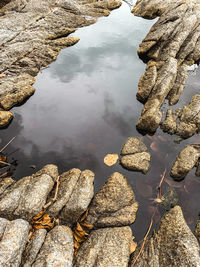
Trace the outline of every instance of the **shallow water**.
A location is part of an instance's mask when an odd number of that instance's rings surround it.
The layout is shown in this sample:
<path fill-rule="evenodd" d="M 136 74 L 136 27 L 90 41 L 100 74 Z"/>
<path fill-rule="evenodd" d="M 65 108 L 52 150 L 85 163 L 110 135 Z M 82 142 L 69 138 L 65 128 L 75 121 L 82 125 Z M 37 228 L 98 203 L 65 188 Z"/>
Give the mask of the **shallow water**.
<path fill-rule="evenodd" d="M 173 143 L 174 138 L 158 130 L 154 137 L 147 136 L 143 139 L 152 155 L 152 162 L 150 171 L 145 175 L 125 170 L 118 164 L 111 167 L 106 166 L 103 161 L 106 154 L 111 153 L 119 153 L 128 136 L 140 136 L 135 127 L 136 123 L 139 118 L 143 105 L 136 100 L 138 79 L 144 71 L 146 65 L 137 57 L 137 48 L 154 22 L 135 17 L 131 14 L 128 6 L 124 3 L 121 8 L 112 12 L 108 18 L 102 18 L 95 24 L 77 31 L 74 35 L 78 36 L 81 40 L 76 46 L 65 49 L 61 52 L 56 62 L 39 74 L 35 85 L 36 93 L 23 105 L 12 110 L 16 116 L 9 128 L 0 131 L 0 136 L 3 144 L 8 142 L 13 136 L 17 136 L 14 142 L 5 150 L 9 153 L 15 152 L 10 157 L 10 161 L 17 160 L 17 165 L 13 175 L 17 180 L 38 170 L 46 164 L 51 163 L 58 165 L 60 173 L 74 167 L 82 169 L 89 169 L 95 172 L 95 190 L 99 190 L 111 173 L 117 171 L 123 173 L 132 187 L 140 204 L 137 219 L 133 226 L 133 233 L 137 241 L 143 237 L 149 224 L 153 209 L 153 204 L 151 199 L 156 197 L 156 188 L 166 167 L 167 169 L 167 178 L 163 185 L 163 192 L 171 185 L 176 190 L 188 224 L 193 228 L 198 215 L 200 198 L 199 194 L 200 184 L 200 179 L 195 177 L 194 172 L 190 173 L 183 182 L 173 182 L 168 174 L 173 162 L 180 151 L 187 143 L 199 142 L 199 136 L 195 136 L 178 144 Z M 194 93 L 199 93 L 199 70 L 196 75 L 189 78 L 187 86 L 177 107 L 189 102 Z M 160 221 L 160 214 L 156 214 L 154 227 Z"/>

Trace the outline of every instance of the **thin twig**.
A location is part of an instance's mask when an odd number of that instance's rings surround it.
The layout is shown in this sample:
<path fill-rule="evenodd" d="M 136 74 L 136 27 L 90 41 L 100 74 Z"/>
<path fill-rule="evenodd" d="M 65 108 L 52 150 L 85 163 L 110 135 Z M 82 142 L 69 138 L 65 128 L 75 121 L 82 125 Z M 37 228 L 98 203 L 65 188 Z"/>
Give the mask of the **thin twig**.
<path fill-rule="evenodd" d="M 146 240 L 151 230 L 153 224 L 153 220 L 156 210 L 156 208 L 151 218 L 150 224 L 148 228 L 147 232 L 143 240 L 143 242 L 140 249 L 138 254 L 137 255 L 135 259 L 131 265 L 131 267 L 133 267 L 137 261 L 142 252 L 146 242 Z"/>
<path fill-rule="evenodd" d="M 0 151 L 0 153 L 13 141 L 16 137 L 16 136 L 12 138 Z"/>
<path fill-rule="evenodd" d="M 53 199 L 46 204 L 43 208 L 45 210 L 54 202 L 57 200 L 58 190 L 60 182 L 59 181 L 60 176 L 59 175 L 56 181 L 56 186 L 55 193 Z"/>
<path fill-rule="evenodd" d="M 164 180 L 166 175 L 166 170 L 167 172 L 166 167 L 163 173 L 159 184 L 157 188 L 158 188 L 159 193 L 158 194 L 158 195 L 161 200 L 162 194 L 162 184 Z"/>
<path fill-rule="evenodd" d="M 0 164 L 7 165 L 5 166 L 10 166 L 11 164 L 0 160 Z"/>

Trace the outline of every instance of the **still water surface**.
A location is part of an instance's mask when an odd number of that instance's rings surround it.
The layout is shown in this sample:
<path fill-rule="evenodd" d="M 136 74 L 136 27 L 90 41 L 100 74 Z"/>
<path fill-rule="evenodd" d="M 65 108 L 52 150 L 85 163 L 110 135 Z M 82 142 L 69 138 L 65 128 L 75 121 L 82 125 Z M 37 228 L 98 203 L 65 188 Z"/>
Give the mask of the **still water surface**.
<path fill-rule="evenodd" d="M 12 156 L 18 164 L 14 173 L 16 179 L 29 175 L 38 170 L 46 164 L 51 163 L 58 165 L 60 173 L 71 168 L 90 169 L 95 172 L 95 188 L 97 192 L 112 172 L 119 171 L 125 175 L 133 189 L 140 204 L 137 219 L 133 226 L 133 233 L 137 241 L 143 237 L 148 226 L 153 209 L 152 198 L 156 198 L 156 187 L 159 183 L 163 171 L 167 167 L 167 179 L 163 186 L 165 191 L 170 184 L 176 190 L 188 224 L 193 228 L 198 215 L 200 198 L 199 194 L 200 186 L 200 180 L 194 176 L 194 172 L 190 173 L 185 180 L 179 183 L 173 181 L 168 174 L 172 164 L 180 150 L 188 143 L 198 142 L 198 135 L 177 145 L 173 142 L 174 138 L 158 130 L 154 137 L 147 136 L 143 139 L 152 154 L 152 160 L 151 169 L 147 175 L 126 171 L 118 164 L 111 167 L 105 166 L 103 159 L 107 153 L 119 153 L 128 136 L 140 136 L 135 127 L 143 105 L 136 100 L 137 85 L 139 78 L 144 71 L 146 65 L 137 57 L 137 51 L 139 44 L 145 36 L 154 22 L 135 17 L 131 14 L 128 6 L 124 3 L 121 8 L 112 12 L 108 18 L 100 18 L 96 24 L 78 30 L 75 35 L 80 37 L 80 41 L 76 46 L 65 49 L 61 52 L 56 62 L 39 74 L 35 85 L 36 93 L 22 106 L 14 108 L 15 119 L 7 129 L 1 130 L 0 135 L 3 144 L 8 142 L 13 136 L 17 136 L 14 142 L 8 147 L 7 152 L 12 152 L 18 149 Z M 188 103 L 194 93 L 199 93 L 199 74 L 197 70 L 197 75 L 190 77 L 185 91 L 177 107 Z M 156 227 L 161 215 L 157 214 L 155 220 Z M 36 166 L 36 170 L 31 169 L 32 164 Z"/>

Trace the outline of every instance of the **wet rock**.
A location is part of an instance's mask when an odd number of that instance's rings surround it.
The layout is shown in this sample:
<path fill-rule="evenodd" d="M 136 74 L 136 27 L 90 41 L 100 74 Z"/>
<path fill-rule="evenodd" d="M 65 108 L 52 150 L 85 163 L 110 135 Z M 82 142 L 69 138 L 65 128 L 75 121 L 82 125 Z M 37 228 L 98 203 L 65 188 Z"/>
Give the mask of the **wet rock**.
<path fill-rule="evenodd" d="M 121 1 L 110 0 L 96 1 L 61 0 L 57 1 L 51 0 L 46 1 L 38 0 L 36 4 L 33 0 L 28 1 L 14 0 L 13 1 L 5 0 L 0 4 L 0 46 L 1 50 L 0 69 L 0 73 L 7 74 L 0 78 L 0 104 L 3 109 L 7 110 L 14 106 L 19 104 L 32 95 L 35 90 L 32 85 L 35 81 L 35 77 L 41 69 L 56 60 L 60 50 L 65 47 L 72 46 L 78 42 L 79 38 L 69 35 L 79 27 L 86 26 L 96 22 L 96 18 L 102 16 L 110 14 L 110 10 L 117 8 L 121 5 Z M 0 116 L 0 126 L 7 124 L 7 120 L 1 118 L 7 115 L 7 119 L 10 113 L 5 113 Z"/>
<path fill-rule="evenodd" d="M 145 244 L 141 254 L 138 259 L 134 266 L 137 267 L 154 267 L 152 266 L 160 267 L 164 267 L 168 266 L 172 267 L 177 266 L 192 267 L 190 266 L 196 267 L 200 265 L 200 248 L 197 240 L 187 225 L 185 221 L 180 207 L 177 206 L 172 209 L 162 218 L 160 226 L 158 231 L 153 236 L 148 238 Z M 133 263 L 140 249 L 142 244 L 140 244 L 137 248 L 133 255 L 131 262 Z"/>
<path fill-rule="evenodd" d="M 173 165 L 170 172 L 170 175 L 177 180 L 182 180 L 187 175 L 190 170 L 194 168 L 197 162 L 200 157 L 200 147 L 197 145 L 189 145 L 184 148 L 177 157 L 176 160 Z"/>
<path fill-rule="evenodd" d="M 38 254 L 45 240 L 47 232 L 45 229 L 39 229 L 37 230 L 36 230 L 30 240 L 27 244 L 22 256 L 22 261 L 20 266 L 27 267 L 31 267 L 34 262 L 35 261 Z"/>
<path fill-rule="evenodd" d="M 1 111 L 0 109 L 0 127 L 4 127 L 10 123 L 13 117 L 13 114 L 9 111 Z"/>
<path fill-rule="evenodd" d="M 88 214 L 86 221 L 93 225 L 97 228 L 103 227 L 124 226 L 132 224 L 136 218 L 136 213 L 138 209 L 138 204 L 135 200 L 134 194 L 126 179 L 121 173 L 115 172 L 109 177 L 107 181 L 98 193 L 96 194 L 89 207 Z"/>
<path fill-rule="evenodd" d="M 166 132 L 170 134 L 176 134 L 183 138 L 188 138 L 197 133 L 200 131 L 200 95 L 195 95 L 189 105 L 184 107 L 182 110 L 178 109 L 177 111 L 168 110 L 167 113 L 165 121 L 162 123 L 161 128 Z"/>
<path fill-rule="evenodd" d="M 6 222 L 6 226 L 4 228 L 4 232 L 2 238 L 1 236 L 0 245 L 0 266 L 3 266 L 16 267 L 20 266 L 21 258 L 22 253 L 25 247 L 27 241 L 29 230 L 29 223 L 21 219 L 17 219 L 17 220 L 9 222 L 9 221 Z M 1 221 L 2 223 L 2 218 Z"/>
<path fill-rule="evenodd" d="M 12 184 L 0 195 L 0 216 L 11 220 L 17 218 L 21 218 L 26 219 L 29 221 L 41 211 L 46 202 L 47 197 L 54 185 L 54 181 L 58 175 L 57 167 L 54 165 L 46 165 L 43 169 L 36 173 L 31 176 L 25 177 L 18 181 Z"/>
<path fill-rule="evenodd" d="M 198 0 L 191 1 L 177 0 L 174 1 L 170 0 L 165 1 L 157 0 L 138 0 L 135 5 L 132 11 L 134 15 L 143 17 L 149 19 L 153 19 L 156 17 L 160 17 L 150 30 L 140 45 L 138 52 L 139 56 L 148 64 L 145 72 L 142 76 L 139 83 L 139 90 L 137 94 L 138 100 L 145 104 L 140 118 L 137 124 L 137 129 L 143 133 L 152 133 L 156 131 L 161 121 L 161 116 L 160 109 L 166 98 L 171 106 L 177 103 L 186 83 L 188 74 L 187 67 L 199 62 L 200 56 L 200 20 L 200 8 Z M 167 131 L 168 123 L 172 123 L 169 131 L 173 133 L 175 130 L 175 124 L 170 120 L 175 119 L 176 115 L 169 112 L 167 115 L 167 121 L 163 127 Z M 181 124 L 178 132 L 183 131 L 183 128 L 187 128 L 185 132 L 192 131 L 196 132 L 194 128 L 190 129 L 192 125 Z"/>
<path fill-rule="evenodd" d="M 199 243 L 200 246 L 200 218 L 197 222 L 197 223 L 194 233 Z"/>
<path fill-rule="evenodd" d="M 73 169 L 68 172 L 62 174 L 60 178 L 60 182 L 57 200 L 48 210 L 48 214 L 53 217 L 59 217 L 60 222 L 66 224 L 70 226 L 77 221 L 81 214 L 85 212 L 94 194 L 94 188 L 93 184 L 94 180 L 94 173 L 88 170 L 82 172 L 78 169 Z"/>
<path fill-rule="evenodd" d="M 56 226 L 55 228 L 50 231 L 47 235 L 44 243 L 41 249 L 40 250 L 35 262 L 32 265 L 32 267 L 59 266 L 72 266 L 73 255 L 74 249 L 74 245 L 72 231 L 66 226 Z"/>
<path fill-rule="evenodd" d="M 90 267 L 104 266 L 111 267 L 126 267 L 128 266 L 130 245 L 132 234 L 130 227 L 116 227 L 112 228 L 106 228 L 92 231 L 89 237 L 82 245 L 78 251 L 74 261 L 74 267 L 81 267 L 85 266 Z"/>
<path fill-rule="evenodd" d="M 121 156 L 120 162 L 123 167 L 129 170 L 142 172 L 142 173 L 146 174 L 148 171 L 150 167 L 150 163 L 151 157 L 150 153 L 146 152 L 147 150 L 147 148 L 140 138 L 129 137 L 121 151 L 122 158 Z"/>

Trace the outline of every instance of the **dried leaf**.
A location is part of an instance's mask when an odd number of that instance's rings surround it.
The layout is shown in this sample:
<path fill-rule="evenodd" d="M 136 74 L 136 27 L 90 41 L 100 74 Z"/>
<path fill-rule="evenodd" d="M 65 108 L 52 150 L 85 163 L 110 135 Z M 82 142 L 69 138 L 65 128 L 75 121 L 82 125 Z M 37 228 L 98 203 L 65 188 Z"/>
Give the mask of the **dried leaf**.
<path fill-rule="evenodd" d="M 76 229 L 78 231 L 84 231 L 80 224 L 80 223 L 77 222 Z"/>
<path fill-rule="evenodd" d="M 82 231 L 78 231 L 76 228 L 74 232 L 74 233 L 81 238 L 87 236 L 88 235 L 84 230 Z"/>
<path fill-rule="evenodd" d="M 0 78 L 5 77 L 7 75 L 4 73 L 0 73 Z"/>
<path fill-rule="evenodd" d="M 105 158 L 104 157 L 104 162 L 107 166 L 111 166 L 117 163 L 119 157 L 118 154 L 107 154 Z"/>
<path fill-rule="evenodd" d="M 80 244 L 76 241 L 75 240 L 74 247 L 76 249 L 78 249 L 80 246 Z"/>
<path fill-rule="evenodd" d="M 0 161 L 5 162 L 7 161 L 7 157 L 4 155 L 0 155 Z"/>
<path fill-rule="evenodd" d="M 130 254 L 131 254 L 135 251 L 137 247 L 137 243 L 132 240 L 130 246 Z M 134 240 L 134 237 L 133 238 Z"/>
<path fill-rule="evenodd" d="M 84 236 L 80 237 L 80 236 L 75 233 L 77 232 L 74 232 L 73 235 L 75 239 L 78 243 L 80 243 L 84 241 L 85 241 L 85 237 Z"/>
<path fill-rule="evenodd" d="M 35 229 L 49 229 L 49 230 L 53 228 L 54 226 L 54 219 L 49 216 L 48 214 L 44 214 L 44 211 L 40 212 L 37 216 L 33 218 L 32 222 L 34 230 Z"/>
<path fill-rule="evenodd" d="M 32 221 L 37 221 L 42 218 L 43 214 L 44 216 L 44 211 L 41 211 L 37 216 L 33 217 Z"/>
<path fill-rule="evenodd" d="M 90 230 L 93 229 L 94 226 L 86 221 L 85 221 L 81 223 L 82 226 Z"/>
<path fill-rule="evenodd" d="M 84 221 L 88 214 L 88 208 L 80 220 L 81 222 Z"/>

